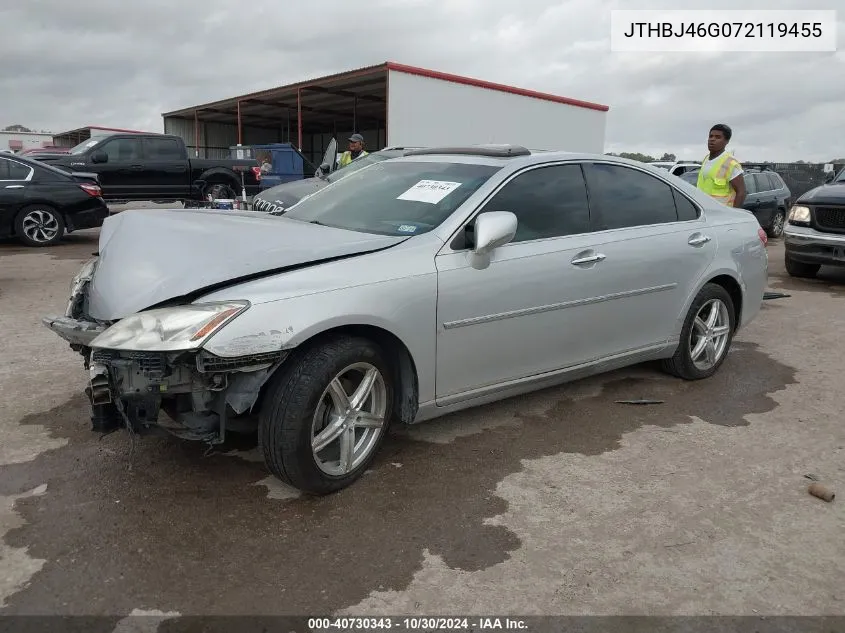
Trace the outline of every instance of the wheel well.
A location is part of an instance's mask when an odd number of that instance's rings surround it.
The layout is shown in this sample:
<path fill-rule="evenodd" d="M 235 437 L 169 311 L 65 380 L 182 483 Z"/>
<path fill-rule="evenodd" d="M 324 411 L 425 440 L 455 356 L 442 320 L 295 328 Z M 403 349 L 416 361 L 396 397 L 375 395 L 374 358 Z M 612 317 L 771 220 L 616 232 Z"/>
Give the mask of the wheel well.
<path fill-rule="evenodd" d="M 299 350 L 319 344 L 327 338 L 344 335 L 368 339 L 378 345 L 384 352 L 392 367 L 394 382 L 396 386 L 393 408 L 395 419 L 405 424 L 410 424 L 417 414 L 419 401 L 418 381 L 416 367 L 410 352 L 402 341 L 392 333 L 382 328 L 368 325 L 346 325 L 320 332 L 298 345 L 296 349 Z M 292 354 L 293 359 L 297 354 Z"/>
<path fill-rule="evenodd" d="M 708 281 L 710 282 L 718 285 L 725 289 L 731 297 L 734 307 L 735 330 L 739 328 L 740 321 L 742 313 L 742 305 L 743 297 L 741 288 L 738 282 L 732 277 L 728 275 L 720 275 Z"/>

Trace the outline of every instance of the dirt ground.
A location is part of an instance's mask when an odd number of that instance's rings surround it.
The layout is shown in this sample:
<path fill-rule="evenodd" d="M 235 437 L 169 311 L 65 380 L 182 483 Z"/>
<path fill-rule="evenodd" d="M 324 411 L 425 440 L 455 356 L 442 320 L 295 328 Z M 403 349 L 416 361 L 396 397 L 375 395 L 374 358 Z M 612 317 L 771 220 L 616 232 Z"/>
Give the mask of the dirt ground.
<path fill-rule="evenodd" d="M 119 618 L 132 613 L 159 613 L 162 619 L 181 614 L 651 614 L 818 615 L 845 614 L 844 500 L 826 503 L 806 493 L 811 473 L 845 496 L 845 431 L 842 409 L 845 274 L 824 271 L 817 281 L 793 281 L 783 272 L 781 244 L 770 244 L 770 288 L 792 296 L 766 302 L 761 315 L 740 336 L 719 374 L 706 382 L 684 383 L 642 366 L 468 411 L 393 434 L 370 472 L 347 491 L 322 499 L 303 498 L 268 475 L 253 444 L 242 441 L 206 455 L 204 446 L 169 438 L 130 439 L 123 431 L 100 438 L 90 431 L 82 359 L 39 322 L 42 315 L 63 313 L 71 276 L 97 248 L 97 230 L 72 235 L 60 246 L 45 250 L 0 243 L 0 394 L 0 614 L 95 614 Z M 633 398 L 661 399 L 660 406 L 629 406 L 614 401 Z"/>

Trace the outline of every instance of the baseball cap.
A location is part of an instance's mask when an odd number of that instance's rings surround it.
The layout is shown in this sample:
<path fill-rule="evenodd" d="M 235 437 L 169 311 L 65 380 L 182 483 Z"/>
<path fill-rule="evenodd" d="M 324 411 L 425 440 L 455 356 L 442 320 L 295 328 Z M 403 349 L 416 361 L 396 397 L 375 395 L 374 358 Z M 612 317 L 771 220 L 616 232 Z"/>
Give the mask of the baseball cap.
<path fill-rule="evenodd" d="M 354 142 L 364 142 L 364 138 L 361 134 L 355 133 L 348 138 L 349 141 Z"/>

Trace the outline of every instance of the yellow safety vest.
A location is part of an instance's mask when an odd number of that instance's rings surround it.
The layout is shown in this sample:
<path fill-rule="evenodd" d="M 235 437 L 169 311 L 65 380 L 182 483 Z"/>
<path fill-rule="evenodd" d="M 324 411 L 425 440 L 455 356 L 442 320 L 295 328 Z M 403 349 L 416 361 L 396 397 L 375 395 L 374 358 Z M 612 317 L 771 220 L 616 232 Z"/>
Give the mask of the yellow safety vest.
<path fill-rule="evenodd" d="M 349 164 L 354 160 L 350 151 L 345 151 L 341 156 L 339 166 L 340 168 L 344 167 Z M 358 157 L 359 158 L 367 155 L 368 153 L 362 150 Z"/>
<path fill-rule="evenodd" d="M 697 188 L 703 191 L 718 201 L 728 206 L 732 206 L 735 199 L 736 193 L 732 186 L 728 177 L 734 165 L 739 163 L 728 152 L 724 152 L 722 156 L 717 160 L 709 171 L 705 173 L 704 166 L 709 158 L 709 155 L 703 159 L 701 168 L 698 175 Z"/>

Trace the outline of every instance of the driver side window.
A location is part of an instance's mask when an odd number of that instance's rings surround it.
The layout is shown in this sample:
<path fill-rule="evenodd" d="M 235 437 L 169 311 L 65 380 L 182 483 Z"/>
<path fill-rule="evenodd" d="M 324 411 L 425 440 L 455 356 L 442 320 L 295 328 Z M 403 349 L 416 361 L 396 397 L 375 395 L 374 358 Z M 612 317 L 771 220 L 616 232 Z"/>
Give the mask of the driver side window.
<path fill-rule="evenodd" d="M 482 211 L 510 211 L 518 217 L 517 231 L 512 243 L 586 233 L 590 231 L 590 216 L 586 185 L 581 166 L 577 163 L 534 168 L 519 175 L 505 185 L 484 207 Z"/>

